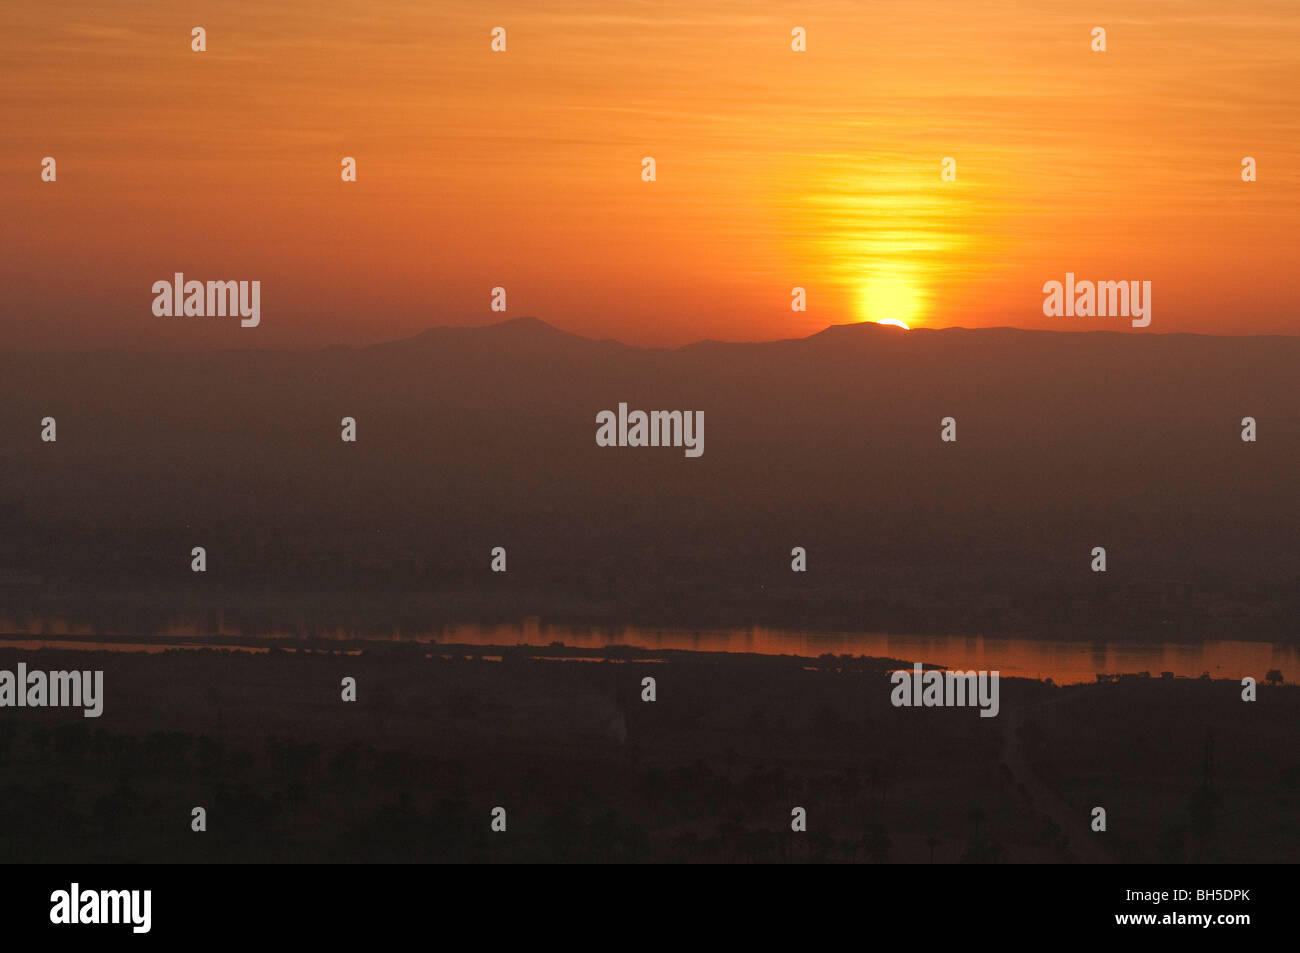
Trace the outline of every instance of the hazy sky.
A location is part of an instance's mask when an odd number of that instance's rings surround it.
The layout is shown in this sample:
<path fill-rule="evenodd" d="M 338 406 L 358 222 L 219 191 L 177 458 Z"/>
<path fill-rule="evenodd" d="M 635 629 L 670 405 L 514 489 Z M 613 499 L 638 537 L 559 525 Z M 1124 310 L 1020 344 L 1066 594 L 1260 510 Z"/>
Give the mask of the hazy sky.
<path fill-rule="evenodd" d="M 1126 319 L 1043 317 L 1043 283 L 1072 271 L 1080 278 L 1152 281 L 1153 332 L 1299 333 L 1296 220 L 1300 201 L 1300 9 L 1293 0 L 1274 2 L 890 2 L 617 2 L 610 0 L 462 2 L 76 2 L 11 6 L 0 45 L 0 284 L 5 294 L 2 347 L 238 347 L 360 343 L 403 336 L 435 324 L 474 324 L 531 314 L 578 333 L 651 345 L 803 336 L 830 324 L 898 316 L 922 327 L 1008 325 L 1074 330 L 1127 330 Z M 262 326 L 245 330 L 236 319 L 155 318 L 151 285 L 179 270 L 189 278 L 261 280 Z M 340 181 L 341 157 L 357 157 L 358 182 Z M 509 312 L 490 312 L 490 290 L 507 288 Z M 790 310 L 790 288 L 808 288 L 808 312 Z M 492 27 L 506 27 L 508 52 L 490 52 Z M 1241 182 L 1241 158 L 1258 159 L 1258 182 Z M 641 182 L 641 157 L 656 157 L 657 182 Z M 190 51 L 192 27 L 207 29 L 207 53 Z M 1092 27 L 1107 28 L 1107 52 L 1090 51 Z M 45 155 L 57 158 L 57 183 L 40 181 Z M 942 157 L 957 160 L 957 182 L 940 181 Z M 793 27 L 807 29 L 807 52 L 791 51 Z"/>

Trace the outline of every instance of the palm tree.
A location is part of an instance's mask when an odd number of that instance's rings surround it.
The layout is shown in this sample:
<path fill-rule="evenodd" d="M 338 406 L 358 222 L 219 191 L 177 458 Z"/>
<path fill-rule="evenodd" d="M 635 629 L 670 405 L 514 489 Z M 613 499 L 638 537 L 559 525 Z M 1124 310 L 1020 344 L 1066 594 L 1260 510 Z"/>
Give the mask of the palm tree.
<path fill-rule="evenodd" d="M 929 862 L 934 863 L 934 852 L 937 846 L 942 842 L 936 837 L 932 835 L 925 840 L 926 845 L 929 849 Z"/>
<path fill-rule="evenodd" d="M 986 814 L 984 810 L 977 806 L 972 809 L 967 816 L 974 821 L 974 831 L 972 841 L 979 841 L 979 828 L 980 822 L 986 818 Z"/>
<path fill-rule="evenodd" d="M 863 835 L 862 842 L 869 858 L 872 862 L 879 863 L 887 861 L 893 845 L 891 840 L 887 835 L 881 825 L 875 824 Z"/>

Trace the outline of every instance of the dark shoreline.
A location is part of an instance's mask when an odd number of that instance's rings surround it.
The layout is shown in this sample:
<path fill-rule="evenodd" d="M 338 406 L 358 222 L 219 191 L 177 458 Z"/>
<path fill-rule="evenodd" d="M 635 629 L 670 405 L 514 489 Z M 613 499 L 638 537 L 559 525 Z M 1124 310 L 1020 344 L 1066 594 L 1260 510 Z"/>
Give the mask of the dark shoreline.
<path fill-rule="evenodd" d="M 1106 644 L 1198 644 L 1211 641 L 1244 641 L 1300 647 L 1300 626 L 1281 627 L 1235 619 L 1138 624 L 1128 620 L 1055 621 L 1045 617 L 1028 617 L 1011 622 L 971 622 L 969 612 L 963 620 L 933 619 L 913 613 L 884 616 L 802 608 L 789 613 L 758 613 L 714 605 L 713 611 L 675 611 L 661 604 L 656 610 L 614 612 L 580 608 L 581 598 L 552 609 L 513 593 L 483 599 L 447 597 L 397 590 L 387 594 L 381 589 L 360 600 L 340 600 L 336 594 L 297 593 L 264 602 L 246 593 L 220 588 L 199 600 L 149 599 L 145 593 L 127 600 L 87 599 L 73 612 L 59 608 L 64 602 L 28 606 L 0 590 L 0 626 L 12 627 L 17 620 L 30 620 L 26 632 L 0 631 L 0 638 L 29 637 L 40 620 L 57 620 L 64 627 L 93 630 L 97 637 L 129 641 L 141 632 L 159 633 L 156 638 L 177 638 L 163 634 L 174 626 L 216 635 L 218 629 L 238 631 L 220 638 L 313 639 L 335 640 L 334 632 L 345 631 L 360 642 L 390 641 L 397 632 L 402 639 L 428 641 L 446 630 L 464 626 L 515 627 L 526 625 L 585 633 L 606 633 L 629 629 L 710 632 L 763 629 L 832 637 L 874 634 L 932 638 L 956 637 Z"/>
<path fill-rule="evenodd" d="M 103 634 L 44 634 L 0 632 L 0 651 L 30 644 L 35 651 L 107 652 L 117 654 L 156 654 L 169 651 L 204 652 L 239 652 L 421 658 L 436 656 L 496 660 L 506 658 L 587 661 L 670 661 L 676 658 L 721 662 L 750 658 L 794 662 L 805 666 L 835 668 L 845 664 L 875 664 L 897 669 L 921 663 L 925 669 L 970 668 L 934 659 L 911 656 L 905 659 L 872 654 L 830 651 L 814 654 L 664 647 L 621 642 L 598 646 L 567 645 L 564 641 L 462 642 L 422 638 L 300 637 L 253 635 L 185 635 L 161 634 L 150 637 Z M 1159 671 L 1143 670 L 1095 673 L 1096 680 L 1162 678 Z M 1094 679 L 1069 680 L 1007 673 L 1000 678 L 1066 685 L 1090 684 Z M 1207 672 L 1200 676 L 1166 675 L 1176 681 L 1193 679 L 1240 682 L 1240 675 L 1212 675 Z"/>

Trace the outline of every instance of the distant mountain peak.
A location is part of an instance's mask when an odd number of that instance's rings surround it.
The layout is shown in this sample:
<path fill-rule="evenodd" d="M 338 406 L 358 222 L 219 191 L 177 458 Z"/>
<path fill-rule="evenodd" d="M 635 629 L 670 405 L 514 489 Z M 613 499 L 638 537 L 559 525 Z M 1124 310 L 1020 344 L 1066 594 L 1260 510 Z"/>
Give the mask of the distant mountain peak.
<path fill-rule="evenodd" d="M 816 332 L 809 337 L 830 336 L 848 334 L 875 333 L 884 333 L 895 334 L 908 333 L 905 329 L 892 325 L 886 325 L 871 321 L 857 321 L 840 324 L 829 325 L 820 332 Z"/>
<path fill-rule="evenodd" d="M 578 336 L 562 330 L 534 316 L 525 316 L 506 320 L 493 324 L 485 326 L 485 329 L 509 333 L 526 333 L 531 334 L 542 333 L 553 335 Z"/>

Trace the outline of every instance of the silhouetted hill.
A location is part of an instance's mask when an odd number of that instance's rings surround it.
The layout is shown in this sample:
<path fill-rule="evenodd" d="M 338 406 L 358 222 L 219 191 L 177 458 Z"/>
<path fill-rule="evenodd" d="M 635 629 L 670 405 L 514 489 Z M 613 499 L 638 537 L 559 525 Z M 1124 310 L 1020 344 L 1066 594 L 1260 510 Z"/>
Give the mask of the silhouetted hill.
<path fill-rule="evenodd" d="M 489 325 L 477 326 L 432 327 L 412 337 L 374 345 L 362 350 L 383 353 L 422 348 L 473 347 L 487 344 L 496 348 L 513 348 L 523 346 L 535 348 L 563 349 L 568 348 L 586 350 L 592 345 L 628 347 L 613 341 L 597 341 L 559 329 L 535 317 L 521 317 Z"/>
<path fill-rule="evenodd" d="M 888 630 L 963 629 L 1023 635 L 1065 631 L 1123 636 L 1295 638 L 1300 608 L 1300 521 L 1294 493 L 1300 478 L 1299 338 L 948 329 L 910 331 L 875 325 L 836 326 L 801 340 L 646 349 L 571 335 L 533 318 L 484 327 L 431 329 L 413 338 L 358 350 L 0 355 L 0 617 L 30 610 L 118 620 L 196 612 L 259 613 L 293 624 L 337 611 L 378 626 L 534 614 L 576 621 L 656 621 L 698 625 L 752 622 Z M 597 448 L 595 415 L 623 401 L 633 409 L 703 410 L 705 454 L 692 460 L 679 448 Z M 489 573 L 489 550 L 507 547 L 509 573 Z M 188 571 L 192 546 L 208 548 L 207 575 Z M 808 573 L 790 572 L 791 547 L 808 548 Z M 1107 547 L 1108 573 L 1089 571 L 1093 546 Z M 57 417 L 58 443 L 41 443 L 40 420 Z M 958 442 L 940 442 L 940 420 L 957 418 Z M 358 442 L 340 441 L 342 417 L 357 419 Z M 1243 443 L 1240 420 L 1257 418 L 1259 441 Z"/>

